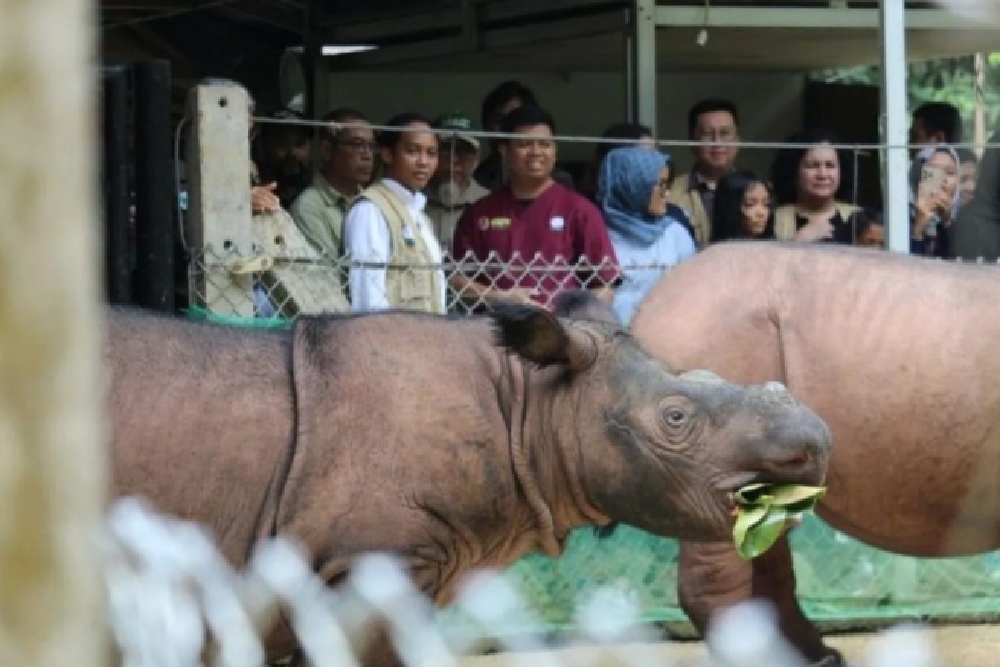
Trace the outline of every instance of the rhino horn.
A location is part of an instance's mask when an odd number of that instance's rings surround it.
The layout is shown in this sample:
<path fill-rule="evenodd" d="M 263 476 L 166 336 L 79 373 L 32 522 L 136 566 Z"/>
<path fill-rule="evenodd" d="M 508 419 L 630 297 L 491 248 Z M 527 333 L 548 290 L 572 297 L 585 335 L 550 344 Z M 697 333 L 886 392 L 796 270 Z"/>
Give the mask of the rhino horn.
<path fill-rule="evenodd" d="M 697 369 L 693 370 L 687 371 L 679 375 L 680 379 L 713 384 L 723 383 L 725 381 L 716 374 L 706 370 Z"/>

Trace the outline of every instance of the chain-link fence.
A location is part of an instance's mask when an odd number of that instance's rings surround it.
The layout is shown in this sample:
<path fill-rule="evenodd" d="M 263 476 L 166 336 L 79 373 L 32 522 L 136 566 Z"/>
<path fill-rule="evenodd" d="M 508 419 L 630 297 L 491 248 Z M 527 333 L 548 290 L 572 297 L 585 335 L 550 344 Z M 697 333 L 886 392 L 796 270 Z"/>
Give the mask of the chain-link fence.
<path fill-rule="evenodd" d="M 347 312 L 352 310 L 351 286 L 367 289 L 367 303 L 406 307 L 393 299 L 387 286 L 395 281 L 420 280 L 420 276 L 433 273 L 439 277 L 441 299 L 424 310 L 467 316 L 484 310 L 493 299 L 514 299 L 546 306 L 555 295 L 565 288 L 583 288 L 597 290 L 619 286 L 622 274 L 633 280 L 654 281 L 670 268 L 662 263 L 620 265 L 609 258 L 595 266 L 584 260 L 570 262 L 560 258 L 552 263 L 539 256 L 525 260 L 517 256 L 506 262 L 493 255 L 482 261 L 470 256 L 458 260 L 446 255 L 439 263 L 362 262 L 345 258 L 331 259 L 315 254 L 305 256 L 257 254 L 249 258 L 205 249 L 189 266 L 190 299 L 196 311 L 203 309 L 211 294 L 222 295 L 213 302 L 209 316 L 219 319 L 243 318 L 241 323 L 251 325 L 277 324 L 300 313 Z M 246 286 L 252 286 L 253 311 L 248 316 L 245 306 Z M 377 274 L 378 280 L 369 280 Z"/>

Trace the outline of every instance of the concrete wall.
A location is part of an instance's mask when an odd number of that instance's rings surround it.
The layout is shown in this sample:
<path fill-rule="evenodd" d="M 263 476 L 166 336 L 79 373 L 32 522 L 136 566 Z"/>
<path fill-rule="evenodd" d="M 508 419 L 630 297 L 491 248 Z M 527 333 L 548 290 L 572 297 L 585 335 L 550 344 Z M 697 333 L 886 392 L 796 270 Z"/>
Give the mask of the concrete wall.
<path fill-rule="evenodd" d="M 429 73 L 386 74 L 331 73 L 327 107 L 346 105 L 357 107 L 377 122 L 384 122 L 395 113 L 413 109 L 431 117 L 447 111 L 461 110 L 471 115 L 478 125 L 482 98 L 497 83 L 510 78 L 518 79 L 532 88 L 555 117 L 560 135 L 598 136 L 608 125 L 625 119 L 624 78 L 617 73 L 587 73 L 566 75 L 502 73 L 474 74 Z M 660 139 L 686 139 L 686 110 L 698 99 L 709 96 L 725 96 L 736 102 L 741 110 L 744 140 L 769 141 L 781 140 L 798 128 L 801 121 L 801 98 L 805 80 L 800 74 L 662 74 L 658 80 L 658 122 Z M 739 164 L 751 169 L 767 170 L 773 152 L 744 149 Z M 593 154 L 594 144 L 560 144 L 560 158 L 568 160 L 586 160 Z M 690 163 L 690 152 L 685 146 L 668 149 L 683 169 Z"/>

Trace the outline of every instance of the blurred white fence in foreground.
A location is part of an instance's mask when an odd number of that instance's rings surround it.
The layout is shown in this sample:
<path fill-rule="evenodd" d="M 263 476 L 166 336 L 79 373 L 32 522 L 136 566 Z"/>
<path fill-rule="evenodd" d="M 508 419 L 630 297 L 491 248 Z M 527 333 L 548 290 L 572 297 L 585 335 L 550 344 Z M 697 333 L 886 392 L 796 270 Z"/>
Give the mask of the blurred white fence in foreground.
<path fill-rule="evenodd" d="M 106 576 L 109 623 L 113 640 L 122 656 L 122 667 L 260 667 L 264 662 L 263 646 L 256 627 L 279 607 L 285 611 L 312 667 L 358 667 L 348 643 L 350 632 L 378 618 L 389 621 L 394 644 L 407 667 L 455 667 L 482 641 L 495 641 L 509 657 L 504 666 L 567 667 L 541 636 L 497 634 L 496 629 L 510 622 L 531 622 L 529 608 L 497 572 L 481 571 L 468 579 L 455 604 L 475 622 L 479 636 L 450 637 L 434 624 L 431 601 L 414 588 L 395 558 L 377 553 L 359 559 L 342 590 L 330 591 L 312 572 L 296 545 L 279 538 L 260 545 L 244 572 L 234 572 L 217 551 L 211 536 L 200 527 L 160 515 L 141 499 L 127 498 L 113 504 L 100 543 Z M 571 643 L 593 646 L 592 656 L 582 665 L 577 655 L 572 667 L 619 665 L 631 667 L 668 667 L 652 630 L 639 624 L 639 611 L 624 591 L 609 588 L 597 590 L 577 605 L 577 633 Z M 771 606 L 753 600 L 721 614 L 705 639 L 713 653 L 714 667 L 802 667 L 804 663 L 778 634 Z M 931 667 L 937 664 L 930 640 L 917 627 L 903 626 L 882 634 L 864 667 Z M 211 644 L 214 663 L 203 663 L 207 643 Z M 613 646 L 627 643 L 630 650 L 616 654 Z"/>

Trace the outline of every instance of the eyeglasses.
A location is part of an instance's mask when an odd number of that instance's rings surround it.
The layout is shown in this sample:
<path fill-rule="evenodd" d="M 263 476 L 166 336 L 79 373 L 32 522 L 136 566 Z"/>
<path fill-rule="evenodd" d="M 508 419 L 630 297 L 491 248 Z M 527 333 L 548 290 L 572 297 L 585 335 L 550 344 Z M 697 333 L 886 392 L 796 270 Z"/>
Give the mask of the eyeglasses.
<path fill-rule="evenodd" d="M 737 135 L 735 128 L 718 128 L 704 131 L 697 134 L 696 139 L 702 142 L 714 141 L 729 142 L 735 139 Z"/>
<path fill-rule="evenodd" d="M 669 194 L 670 188 L 670 184 L 669 180 L 659 180 L 656 184 L 657 189 L 660 191 L 661 195 L 666 196 Z"/>
<path fill-rule="evenodd" d="M 361 153 L 370 152 L 374 153 L 377 149 L 377 144 L 374 142 L 356 139 L 339 142 L 336 144 L 346 148 L 349 152 L 356 153 Z"/>
<path fill-rule="evenodd" d="M 512 145 L 519 149 L 524 149 L 535 148 L 541 150 L 546 150 L 554 148 L 555 144 L 554 140 L 549 138 L 514 138 L 512 141 Z"/>

